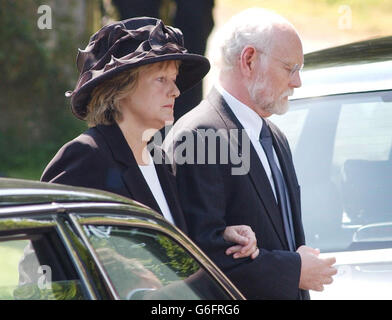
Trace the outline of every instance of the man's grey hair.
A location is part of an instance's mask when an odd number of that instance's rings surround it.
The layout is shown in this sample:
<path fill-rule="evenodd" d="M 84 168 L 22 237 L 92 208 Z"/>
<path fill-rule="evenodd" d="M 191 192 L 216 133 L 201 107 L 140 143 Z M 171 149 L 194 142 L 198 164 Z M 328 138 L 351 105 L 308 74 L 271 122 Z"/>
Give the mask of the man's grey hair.
<path fill-rule="evenodd" d="M 218 32 L 217 37 L 220 43 L 218 48 L 220 52 L 220 59 L 222 71 L 231 69 L 235 66 L 242 51 L 246 46 L 250 45 L 263 52 L 267 53 L 270 51 L 273 38 L 274 25 L 288 25 L 293 28 L 294 28 L 289 21 L 272 11 L 261 8 L 249 8 L 233 16 Z"/>

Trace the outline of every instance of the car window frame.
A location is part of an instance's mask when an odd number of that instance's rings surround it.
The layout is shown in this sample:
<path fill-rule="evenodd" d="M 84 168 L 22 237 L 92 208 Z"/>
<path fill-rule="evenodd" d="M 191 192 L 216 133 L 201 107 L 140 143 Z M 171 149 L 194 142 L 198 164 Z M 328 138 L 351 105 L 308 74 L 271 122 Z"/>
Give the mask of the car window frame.
<path fill-rule="evenodd" d="M 11 222 L 12 225 L 4 229 L 0 230 L 0 242 L 24 240 L 30 240 L 33 246 L 36 256 L 41 266 L 47 265 L 58 274 L 60 278 L 65 278 L 59 281 L 78 281 L 81 287 L 83 298 L 88 300 L 88 291 L 85 284 L 72 260 L 70 262 L 69 249 L 63 237 L 58 230 L 59 226 L 53 215 L 45 210 L 43 212 L 34 210 L 34 215 L 30 215 L 28 211 L 25 211 L 23 217 L 16 218 L 15 216 L 9 217 L 2 215 L 0 217 L 0 222 Z M 42 217 L 47 221 L 41 221 Z M 39 244 L 39 249 L 35 246 Z M 35 241 L 40 241 L 34 244 Z"/>
<path fill-rule="evenodd" d="M 131 205 L 114 203 L 90 203 L 87 205 L 67 205 L 68 216 L 72 216 L 73 222 L 79 231 L 84 233 L 85 243 L 89 242 L 80 222 L 83 217 L 89 216 L 88 225 L 114 225 L 111 223 L 124 227 L 139 227 L 154 230 L 160 232 L 172 240 L 189 253 L 192 258 L 206 271 L 232 299 L 237 299 L 241 300 L 246 299 L 242 294 L 219 268 L 179 229 L 166 221 L 163 217 L 147 208 L 140 208 Z M 107 275 L 95 252 L 90 243 L 88 246 L 90 251 L 94 251 L 94 262 L 98 265 L 100 270 Z M 111 210 L 109 214 L 107 210 Z"/>
<path fill-rule="evenodd" d="M 53 202 L 49 204 L 34 204 L 20 205 L 0 208 L 0 219 L 5 218 L 24 218 L 29 219 L 33 217 L 39 217 L 51 215 L 56 223 L 57 232 L 61 235 L 61 239 L 73 264 L 77 271 L 85 293 L 86 299 L 116 299 L 116 295 L 107 286 L 107 282 L 104 281 L 106 277 L 101 265 L 98 261 L 95 251 L 91 250 L 84 240 L 83 230 L 79 224 L 77 217 L 70 219 L 71 215 L 79 216 L 98 215 L 116 215 L 119 219 L 120 223 L 125 221 L 125 218 L 133 223 L 138 220 L 140 224 L 134 224 L 135 227 L 141 226 L 150 228 L 161 232 L 186 250 L 219 285 L 232 299 L 245 300 L 243 295 L 220 269 L 216 266 L 213 261 L 192 242 L 181 230 L 167 222 L 163 217 L 149 208 L 143 205 L 135 205 L 117 202 L 109 202 L 105 201 L 99 202 L 74 202 L 73 201 L 60 203 Z M 78 252 L 78 246 L 83 248 L 90 261 L 88 262 L 83 259 Z M 18 230 L 23 230 L 22 225 Z"/>
<path fill-rule="evenodd" d="M 38 233 L 48 228 L 48 224 L 43 223 L 39 220 L 45 218 L 51 220 L 49 226 L 52 230 L 53 234 L 56 234 L 63 245 L 65 250 L 64 252 L 69 259 L 71 264 L 75 271 L 81 284 L 84 297 L 87 300 L 110 299 L 110 294 L 102 285 L 102 278 L 101 274 L 97 272 L 97 266 L 91 262 L 91 254 L 79 238 L 79 234 L 74 231 L 73 227 L 70 223 L 65 210 L 60 204 L 52 203 L 53 204 L 25 205 L 0 208 L 0 220 L 6 220 L 4 219 L 15 221 L 12 226 L 0 231 L 0 240 L 8 238 L 8 240 L 15 239 L 24 234 L 27 239 L 29 234 Z"/>

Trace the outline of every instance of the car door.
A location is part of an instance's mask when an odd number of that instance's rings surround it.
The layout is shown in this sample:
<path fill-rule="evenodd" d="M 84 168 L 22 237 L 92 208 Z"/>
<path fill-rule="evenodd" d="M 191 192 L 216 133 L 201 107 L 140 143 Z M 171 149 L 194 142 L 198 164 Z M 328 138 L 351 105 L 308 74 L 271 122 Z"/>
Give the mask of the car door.
<path fill-rule="evenodd" d="M 325 287 L 325 291 L 321 293 L 312 292 L 312 298 L 329 299 L 391 299 L 392 273 L 392 101 L 392 91 L 379 91 L 328 96 L 293 100 L 289 112 L 283 116 L 273 116 L 271 120 L 276 123 L 287 136 L 291 147 L 302 195 L 302 214 L 307 244 L 316 248 L 320 248 L 323 256 L 336 256 L 338 272 L 332 285 Z"/>
<path fill-rule="evenodd" d="M 107 207 L 107 209 L 99 208 L 84 210 L 69 210 L 69 216 L 82 238 L 84 243 L 93 254 L 94 259 L 116 299 L 133 300 L 187 300 L 242 299 L 243 297 L 239 292 L 230 282 L 195 245 L 178 230 L 162 219 L 155 219 L 151 216 L 144 216 L 137 212 L 127 210 L 120 208 Z"/>
<path fill-rule="evenodd" d="M 59 225 L 54 211 L 52 213 L 45 210 L 37 215 L 31 212 L 32 206 L 27 211 L 19 212 L 17 216 L 14 214 L 9 217 L 1 216 L 0 221 L 0 300 L 80 300 L 93 298 L 95 295 L 90 283 L 82 276 L 86 273 L 78 256 L 72 247 L 70 234 Z M 11 211 L 15 212 L 18 208 L 12 207 Z"/>
<path fill-rule="evenodd" d="M 0 267 L 0 299 L 43 300 L 82 299 L 167 300 L 244 299 L 241 294 L 212 262 L 182 233 L 163 219 L 153 215 L 149 209 L 113 203 L 92 203 L 86 202 L 28 206 L 16 206 L 0 209 L 0 256 L 2 260 Z"/>

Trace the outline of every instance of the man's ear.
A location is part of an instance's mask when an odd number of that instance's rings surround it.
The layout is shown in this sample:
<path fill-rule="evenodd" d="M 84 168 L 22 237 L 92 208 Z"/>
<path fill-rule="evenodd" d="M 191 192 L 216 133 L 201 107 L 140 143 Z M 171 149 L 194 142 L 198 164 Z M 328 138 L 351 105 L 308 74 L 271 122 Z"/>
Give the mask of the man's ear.
<path fill-rule="evenodd" d="M 256 61 L 257 61 L 257 55 L 258 57 L 257 50 L 252 46 L 246 46 L 242 51 L 240 55 L 240 69 L 242 74 L 247 77 L 251 76 L 254 70 Z"/>

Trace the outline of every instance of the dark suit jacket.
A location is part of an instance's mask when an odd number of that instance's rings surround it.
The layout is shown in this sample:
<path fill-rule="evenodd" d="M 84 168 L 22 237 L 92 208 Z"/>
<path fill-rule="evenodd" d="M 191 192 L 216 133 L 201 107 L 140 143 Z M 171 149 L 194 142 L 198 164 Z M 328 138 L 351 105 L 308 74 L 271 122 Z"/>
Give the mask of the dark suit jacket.
<path fill-rule="evenodd" d="M 64 145 L 46 167 L 41 178 L 42 181 L 99 189 L 115 193 L 130 198 L 146 205 L 158 212 L 162 213 L 138 166 L 133 154 L 117 124 L 108 126 L 101 125 L 91 128 L 73 140 Z M 178 228 L 187 233 L 184 217 L 177 196 L 177 190 L 174 176 L 169 165 L 165 165 L 162 160 L 162 164 L 155 164 L 156 171 L 173 218 Z M 159 148 L 155 148 L 155 152 L 159 152 Z"/>
<path fill-rule="evenodd" d="M 243 157 L 250 156 L 250 171 L 245 175 L 232 175 L 233 164 L 220 164 L 219 158 L 216 164 L 173 164 L 182 207 L 187 221 L 189 235 L 229 277 L 248 299 L 308 299 L 308 292 L 298 289 L 300 275 L 301 261 L 299 254 L 295 252 L 290 252 L 285 236 L 281 215 L 268 179 L 261 162 L 246 133 L 245 134 L 250 144 L 250 154 L 243 150 L 240 136 L 238 148 Z M 190 158 L 181 158 L 196 162 L 199 154 L 205 153 L 206 160 L 211 152 L 215 151 L 219 154 L 221 143 L 217 142 L 216 147 L 209 142 L 197 146 L 202 136 L 200 129 L 242 129 L 242 126 L 217 90 L 213 89 L 207 98 L 198 106 L 176 122 L 164 143 L 165 152 L 171 157 L 175 154 L 183 156 L 190 152 Z M 288 143 L 282 132 L 268 120 L 265 120 L 272 133 L 274 147 L 278 156 L 288 188 L 293 216 L 296 243 L 297 247 L 305 243 L 301 218 L 300 199 L 300 190 L 297 180 Z M 226 226 L 240 224 L 249 225 L 255 232 L 260 250 L 260 255 L 254 260 L 247 258 L 236 260 L 224 253 L 229 244 L 221 237 Z M 185 137 L 194 139 L 193 148 L 187 149 L 183 143 Z"/>

